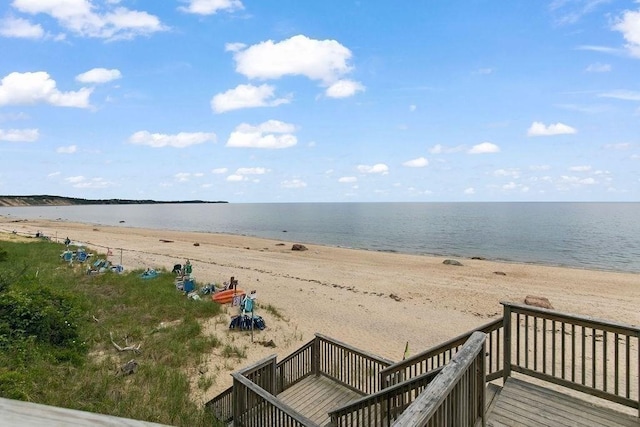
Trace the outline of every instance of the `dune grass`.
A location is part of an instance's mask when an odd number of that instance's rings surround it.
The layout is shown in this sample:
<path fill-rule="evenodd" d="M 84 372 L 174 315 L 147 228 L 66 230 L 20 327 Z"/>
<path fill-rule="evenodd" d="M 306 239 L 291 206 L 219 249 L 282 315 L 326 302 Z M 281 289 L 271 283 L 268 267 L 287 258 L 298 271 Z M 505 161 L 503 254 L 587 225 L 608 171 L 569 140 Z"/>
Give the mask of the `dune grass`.
<path fill-rule="evenodd" d="M 123 274 L 108 273 L 92 276 L 86 274 L 87 265 L 69 264 L 59 259 L 64 246 L 50 242 L 35 240 L 29 243 L 0 241 L 0 396 L 10 398 L 178 426 L 216 426 L 214 418 L 190 399 L 190 382 L 186 372 L 198 366 L 205 356 L 221 344 L 215 337 L 202 335 L 201 321 L 218 315 L 221 307 L 207 299 L 196 301 L 188 299 L 176 290 L 171 273 L 163 272 L 155 279 L 143 280 L 136 271 Z M 134 358 L 138 364 L 135 374 L 125 375 L 119 372 L 119 367 Z M 140 353 L 116 351 L 110 336 L 120 346 L 140 344 Z M 211 380 L 203 379 L 196 384 L 202 389 L 211 386 Z M 222 351 L 232 357 L 239 357 L 235 351 Z"/>

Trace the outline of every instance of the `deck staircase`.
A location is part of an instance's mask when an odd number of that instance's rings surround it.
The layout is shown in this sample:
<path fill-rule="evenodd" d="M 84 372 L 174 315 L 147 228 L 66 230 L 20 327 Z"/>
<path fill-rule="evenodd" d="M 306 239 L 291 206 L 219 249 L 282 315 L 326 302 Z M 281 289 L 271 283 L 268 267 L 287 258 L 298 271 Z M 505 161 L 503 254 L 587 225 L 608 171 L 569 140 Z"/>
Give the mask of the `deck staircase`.
<path fill-rule="evenodd" d="M 595 426 L 640 426 L 640 360 L 639 353 L 640 327 L 517 304 L 503 303 L 503 317 L 433 348 L 396 363 L 319 334 L 311 341 L 278 363 L 275 354 L 233 374 L 233 385 L 205 405 L 221 421 L 236 426 L 334 426 L 338 427 L 375 426 Z"/>

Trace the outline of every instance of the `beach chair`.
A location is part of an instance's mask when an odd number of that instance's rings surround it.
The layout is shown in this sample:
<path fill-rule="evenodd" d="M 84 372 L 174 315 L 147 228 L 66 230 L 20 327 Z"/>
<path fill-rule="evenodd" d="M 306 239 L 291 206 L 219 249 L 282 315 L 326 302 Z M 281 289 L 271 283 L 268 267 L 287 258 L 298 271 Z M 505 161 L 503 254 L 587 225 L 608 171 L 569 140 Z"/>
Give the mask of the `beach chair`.
<path fill-rule="evenodd" d="M 77 251 L 76 256 L 77 261 L 81 263 L 85 262 L 86 261 L 88 257 L 87 253 L 83 250 L 81 251 Z"/>
<path fill-rule="evenodd" d="M 73 252 L 69 251 L 64 251 L 61 256 L 63 261 L 67 262 L 72 263 L 73 257 Z"/>

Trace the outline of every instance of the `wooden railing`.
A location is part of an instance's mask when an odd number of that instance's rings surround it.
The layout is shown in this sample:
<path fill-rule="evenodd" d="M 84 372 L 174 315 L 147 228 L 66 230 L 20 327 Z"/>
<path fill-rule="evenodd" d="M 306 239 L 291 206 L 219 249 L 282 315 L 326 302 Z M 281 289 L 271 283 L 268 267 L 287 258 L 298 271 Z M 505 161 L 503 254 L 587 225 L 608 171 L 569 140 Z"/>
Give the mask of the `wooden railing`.
<path fill-rule="evenodd" d="M 317 425 L 307 418 L 300 414 L 292 408 L 285 404 L 261 387 L 255 384 L 243 375 L 239 373 L 233 373 L 233 423 L 234 427 L 263 427 L 267 426 L 290 427 L 315 427 Z"/>
<path fill-rule="evenodd" d="M 205 404 L 205 408 L 210 411 L 211 411 L 215 418 L 219 420 L 224 423 L 230 422 L 233 418 L 233 407 L 232 400 L 233 386 L 231 386 Z"/>
<path fill-rule="evenodd" d="M 336 427 L 355 427 L 388 426 L 415 400 L 426 387 L 438 374 L 442 368 L 431 371 L 410 379 L 402 383 L 394 385 L 349 403 L 329 413 L 332 425 Z"/>
<path fill-rule="evenodd" d="M 512 371 L 522 373 L 627 406 L 638 409 L 640 415 L 639 391 L 640 387 L 640 362 L 639 353 L 640 328 L 629 325 L 601 320 L 585 316 L 571 315 L 551 310 L 503 302 L 504 308 L 505 337 L 504 350 L 504 379 L 510 376 Z"/>
<path fill-rule="evenodd" d="M 485 348 L 486 334 L 482 332 L 474 332 L 471 337 L 420 395 L 400 416 L 392 426 L 396 427 L 419 426 L 431 426 L 436 427 L 443 426 L 472 427 L 480 423 L 485 426 L 485 391 L 486 387 L 485 364 Z"/>
<path fill-rule="evenodd" d="M 320 334 L 316 334 L 314 357 L 315 372 L 329 377 L 351 389 L 364 394 L 372 394 L 380 389 L 379 374 L 385 368 L 393 364 L 390 360 L 368 353 Z"/>
<path fill-rule="evenodd" d="M 487 345 L 486 369 L 488 381 L 502 377 L 503 363 L 502 357 L 503 349 L 503 319 L 499 318 L 478 328 L 454 338 L 444 343 L 396 363 L 381 371 L 380 376 L 380 384 L 385 388 L 422 374 L 445 366 L 461 348 L 474 332 L 479 331 L 487 334 Z"/>
<path fill-rule="evenodd" d="M 276 369 L 276 375 L 277 383 L 276 387 L 277 393 L 280 393 L 298 382 L 308 376 L 314 374 L 313 350 L 316 339 L 314 339 L 278 363 Z"/>

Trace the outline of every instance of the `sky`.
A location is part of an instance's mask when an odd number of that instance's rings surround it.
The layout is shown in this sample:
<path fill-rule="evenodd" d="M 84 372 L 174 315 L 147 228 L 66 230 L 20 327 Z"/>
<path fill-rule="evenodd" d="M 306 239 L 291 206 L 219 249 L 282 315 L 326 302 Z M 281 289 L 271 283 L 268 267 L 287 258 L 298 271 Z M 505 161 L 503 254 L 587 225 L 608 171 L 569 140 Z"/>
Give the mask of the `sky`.
<path fill-rule="evenodd" d="M 640 201 L 640 0 L 426 0 L 406 2 L 371 0 L 3 0 L 0 4 L 0 195 L 52 195 L 98 199 L 206 200 L 239 203 L 290 202 L 633 201 Z"/>

